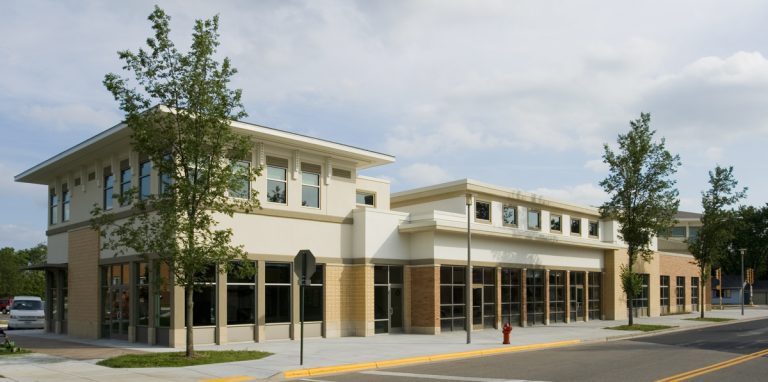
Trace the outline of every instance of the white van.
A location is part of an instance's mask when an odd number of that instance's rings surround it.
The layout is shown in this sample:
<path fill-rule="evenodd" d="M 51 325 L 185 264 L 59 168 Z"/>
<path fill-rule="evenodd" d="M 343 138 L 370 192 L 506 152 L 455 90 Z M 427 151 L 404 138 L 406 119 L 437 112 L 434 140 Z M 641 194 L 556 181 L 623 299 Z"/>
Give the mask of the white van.
<path fill-rule="evenodd" d="M 8 323 L 8 329 L 36 329 L 45 327 L 45 320 L 44 305 L 40 297 L 32 296 L 15 296 L 10 309 L 10 315 Z"/>

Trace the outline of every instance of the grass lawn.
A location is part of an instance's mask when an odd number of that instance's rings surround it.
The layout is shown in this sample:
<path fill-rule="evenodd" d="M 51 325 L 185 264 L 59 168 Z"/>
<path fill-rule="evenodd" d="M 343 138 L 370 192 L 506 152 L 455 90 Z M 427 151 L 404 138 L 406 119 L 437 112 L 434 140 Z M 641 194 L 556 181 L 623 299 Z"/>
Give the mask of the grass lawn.
<path fill-rule="evenodd" d="M 261 359 L 272 354 L 272 353 L 256 351 L 197 351 L 195 358 L 187 358 L 184 352 L 160 353 L 132 354 L 119 356 L 99 361 L 98 365 L 116 368 L 137 368 L 160 367 L 180 367 L 207 364 L 232 362 Z"/>
<path fill-rule="evenodd" d="M 3 356 L 12 356 L 17 355 L 30 353 L 30 351 L 25 349 L 20 349 L 19 351 L 15 352 L 6 351 L 6 349 L 4 348 L 0 348 L 0 357 Z"/>
<path fill-rule="evenodd" d="M 702 317 L 699 317 L 695 318 L 689 318 L 685 320 L 708 322 L 721 322 L 732 321 L 735 319 L 727 318 L 708 317 L 700 318 Z"/>
<path fill-rule="evenodd" d="M 606 327 L 605 329 L 619 330 L 632 331 L 640 331 L 647 332 L 666 329 L 673 328 L 677 326 L 657 325 L 635 324 L 633 325 L 623 325 L 611 327 Z"/>

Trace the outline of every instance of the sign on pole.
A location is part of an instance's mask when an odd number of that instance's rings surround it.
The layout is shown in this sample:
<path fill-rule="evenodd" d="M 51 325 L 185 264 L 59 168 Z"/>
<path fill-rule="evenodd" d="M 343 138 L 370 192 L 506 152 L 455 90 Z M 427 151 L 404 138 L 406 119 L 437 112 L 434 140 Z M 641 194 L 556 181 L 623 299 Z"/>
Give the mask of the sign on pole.
<path fill-rule="evenodd" d="M 311 284 L 311 276 L 315 273 L 316 267 L 315 258 L 311 251 L 306 249 L 304 250 L 300 250 L 294 259 L 294 271 L 299 278 L 300 292 L 300 361 L 300 365 L 303 365 L 303 351 L 304 329 L 304 287 Z"/>

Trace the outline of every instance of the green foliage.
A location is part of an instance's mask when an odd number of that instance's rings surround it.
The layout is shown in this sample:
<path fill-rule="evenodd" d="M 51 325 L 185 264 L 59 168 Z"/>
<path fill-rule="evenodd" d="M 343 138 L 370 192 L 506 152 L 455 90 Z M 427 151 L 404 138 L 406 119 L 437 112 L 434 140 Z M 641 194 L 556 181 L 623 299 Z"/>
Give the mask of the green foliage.
<path fill-rule="evenodd" d="M 620 276 L 622 284 L 622 288 L 625 293 L 633 298 L 641 294 L 642 290 L 642 277 L 638 274 L 631 271 L 627 265 L 620 265 Z"/>
<path fill-rule="evenodd" d="M 744 206 L 739 207 L 731 217 L 729 225 L 733 227 L 733 248 L 743 248 L 747 249 L 744 260 L 744 266 L 755 269 L 755 280 L 761 280 L 768 279 L 768 204 L 762 207 Z M 741 269 L 740 256 L 726 256 L 719 259 L 719 263 L 723 268 L 724 274 L 739 274 Z"/>
<path fill-rule="evenodd" d="M 27 353 L 30 352 L 16 345 L 15 341 L 12 341 L 6 336 L 3 343 L 0 346 L 0 355 L 7 354 L 20 354 Z"/>
<path fill-rule="evenodd" d="M 601 216 L 619 221 L 619 236 L 627 244 L 628 262 L 626 269 L 626 280 L 631 283 L 622 285 L 627 296 L 628 309 L 630 309 L 629 321 L 632 325 L 632 297 L 637 294 L 631 289 L 625 287 L 634 285 L 633 268 L 638 259 L 649 262 L 654 254 L 650 247 L 652 238 L 672 227 L 679 203 L 676 181 L 672 178 L 680 164 L 679 156 L 671 154 L 665 147 L 665 141 L 663 137 L 658 143 L 653 140 L 655 132 L 650 129 L 650 114 L 642 112 L 640 118 L 630 122 L 630 131 L 626 134 L 620 134 L 617 141 L 619 150 L 615 153 L 608 145 L 604 145 L 603 161 L 609 165 L 609 176 L 599 183 L 610 198 L 600 208 Z"/>
<path fill-rule="evenodd" d="M 272 353 L 256 351 L 238 351 L 231 350 L 227 351 L 203 351 L 197 352 L 195 357 L 191 358 L 185 356 L 185 354 L 180 352 L 164 353 L 138 354 L 131 354 L 119 356 L 99 361 L 98 365 L 115 368 L 136 368 L 159 367 L 182 367 L 206 364 L 221 363 L 243 361 L 260 359 L 270 355 Z"/>
<path fill-rule="evenodd" d="M 734 239 L 734 212 L 730 207 L 746 196 L 746 188 L 740 191 L 735 190 L 738 183 L 733 176 L 733 167 L 726 168 L 718 166 L 713 170 L 709 172 L 710 189 L 702 192 L 702 202 L 703 212 L 701 220 L 702 225 L 696 238 L 688 241 L 688 249 L 694 257 L 696 264 L 699 268 L 702 285 L 706 284 L 713 266 L 724 260 L 731 251 L 729 247 Z M 703 318 L 704 309 L 700 310 Z"/>
<path fill-rule="evenodd" d="M 29 249 L 18 250 L 8 247 L 0 248 L 0 296 L 5 297 L 7 296 L 12 297 L 18 295 L 28 295 L 44 297 L 45 277 L 44 272 L 40 271 L 20 270 L 23 267 L 45 263 L 47 252 L 47 248 L 43 243 L 37 246 Z"/>
<path fill-rule="evenodd" d="M 260 175 L 260 169 L 238 165 L 240 159 L 249 158 L 252 144 L 246 136 L 236 134 L 230 127 L 231 121 L 247 116 L 241 103 L 241 91 L 227 88 L 231 78 L 236 72 L 226 57 L 220 64 L 214 57 L 218 44 L 219 16 L 195 22 L 190 51 L 183 53 L 178 51 L 170 38 L 169 16 L 157 6 L 149 17 L 155 36 L 146 40 L 148 50 L 141 49 L 136 53 L 127 50 L 119 52 L 119 56 L 125 63 L 123 69 L 130 73 L 140 90 L 132 87 L 130 79 L 111 74 L 105 76 L 104 85 L 114 96 L 125 113 L 125 122 L 132 132 L 133 149 L 150 157 L 153 164 L 167 179 L 162 193 L 140 201 L 135 188 L 125 195 L 120 195 L 120 202 L 131 202 L 135 214 L 117 222 L 114 215 L 95 207 L 92 222 L 93 227 L 100 230 L 105 248 L 120 254 L 131 252 L 154 256 L 169 265 L 175 284 L 185 287 L 187 299 L 187 355 L 192 356 L 192 289 L 209 265 L 214 264 L 225 270 L 233 259 L 246 259 L 246 254 L 242 247 L 231 244 L 232 230 L 218 228 L 218 218 L 232 217 L 235 212 L 248 212 L 259 207 L 255 190 L 250 189 L 250 182 Z M 234 190 L 245 198 L 228 197 L 229 190 Z"/>

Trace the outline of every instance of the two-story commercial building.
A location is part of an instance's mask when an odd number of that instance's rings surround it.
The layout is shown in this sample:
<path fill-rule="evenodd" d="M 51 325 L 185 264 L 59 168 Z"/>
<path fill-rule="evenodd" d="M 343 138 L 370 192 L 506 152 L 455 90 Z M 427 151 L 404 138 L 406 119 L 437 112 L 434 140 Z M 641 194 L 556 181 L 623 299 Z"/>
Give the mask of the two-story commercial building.
<path fill-rule="evenodd" d="M 194 296 L 195 342 L 202 344 L 297 338 L 299 318 L 299 287 L 290 262 L 300 249 L 310 249 L 317 258 L 318 268 L 306 290 L 306 334 L 315 337 L 366 336 L 397 332 L 434 334 L 465 329 L 467 288 L 471 289 L 473 331 L 500 327 L 504 322 L 525 326 L 602 319 L 621 319 L 627 316 L 626 302 L 620 288 L 619 267 L 626 262 L 625 246 L 617 236 L 617 222 L 601 219 L 597 208 L 556 201 L 533 194 L 465 179 L 391 194 L 389 181 L 360 175 L 361 170 L 394 162 L 391 156 L 338 143 L 241 122 L 233 122 L 231 128 L 253 140 L 253 151 L 247 165 L 262 167 L 262 176 L 252 182 L 263 208 L 252 212 L 219 217 L 220 227 L 232 228 L 234 244 L 243 245 L 257 269 L 256 275 L 248 278 L 217 271 L 213 264 Z M 162 182 L 150 159 L 132 149 L 129 128 L 121 123 L 17 175 L 16 181 L 44 185 L 48 190 L 47 330 L 87 338 L 112 338 L 178 347 L 184 345 L 184 295 L 165 265 L 145 254 L 116 255 L 100 249 L 100 235 L 90 228 L 90 211 L 96 205 L 124 217 L 132 213 L 131 205 L 120 206 L 113 197 L 135 186 L 142 193 L 157 193 Z M 636 266 L 646 281 L 641 295 L 636 301 L 635 314 L 655 316 L 670 311 L 669 278 L 675 278 L 675 310 L 692 311 L 699 282 L 689 254 L 658 251 L 652 262 Z M 466 278 L 468 248 L 472 259 L 471 278 Z"/>

